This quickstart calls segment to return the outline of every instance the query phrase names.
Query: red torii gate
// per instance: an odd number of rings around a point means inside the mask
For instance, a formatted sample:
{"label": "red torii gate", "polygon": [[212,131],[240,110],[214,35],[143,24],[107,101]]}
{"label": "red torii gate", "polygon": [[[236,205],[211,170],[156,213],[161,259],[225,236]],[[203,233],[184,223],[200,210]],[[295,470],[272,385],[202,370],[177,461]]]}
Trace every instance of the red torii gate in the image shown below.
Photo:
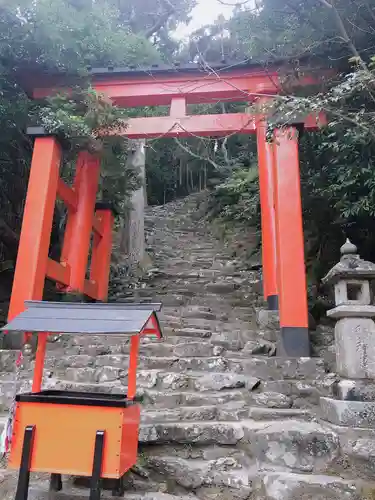
{"label": "red torii gate", "polygon": [[[265,100],[281,92],[282,80],[291,68],[285,67],[280,70],[251,65],[234,66],[218,65],[203,69],[201,65],[192,64],[185,67],[154,66],[146,69],[128,68],[108,68],[91,70],[92,87],[108,97],[115,105],[124,107],[170,105],[170,116],[129,119],[124,130],[114,132],[132,138],[181,137],[194,135],[203,136],[224,136],[235,132],[257,134],[262,222],[262,240],[264,295],[270,309],[280,311],[281,353],[290,356],[309,356],[308,318],[298,148],[298,128],[313,129],[318,128],[317,117],[308,117],[275,131],[273,143],[266,141],[266,124],[261,115],[253,116],[247,113],[235,113],[207,115],[186,115],[186,104]],[[69,291],[79,292],[97,300],[107,300],[114,214],[110,207],[96,202],[101,159],[85,151],[79,152],[74,183],[71,188],[59,178],[59,170],[62,154],[58,140],[38,127],[31,127],[28,132],[35,137],[34,149],[9,313],[9,320],[21,313],[27,300],[42,300],[45,279],[50,277]],[[68,209],[68,219],[60,262],[49,259],[48,255],[54,208],[56,197],[64,201]],[[33,98],[43,98],[69,86],[68,80],[50,75],[36,77],[31,74],[26,78]],[[295,80],[294,86],[312,85],[319,80],[311,73]],[[94,236],[89,280],[86,275],[92,231]],[[46,345],[39,345],[37,351],[43,352]]]}

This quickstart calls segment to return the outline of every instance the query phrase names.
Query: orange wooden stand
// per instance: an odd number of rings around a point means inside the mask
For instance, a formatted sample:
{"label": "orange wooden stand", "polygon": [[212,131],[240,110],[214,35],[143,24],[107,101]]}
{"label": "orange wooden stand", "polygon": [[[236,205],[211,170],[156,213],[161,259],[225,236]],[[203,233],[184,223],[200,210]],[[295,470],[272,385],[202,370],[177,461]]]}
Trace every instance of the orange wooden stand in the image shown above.
{"label": "orange wooden stand", "polygon": [[[10,332],[20,332],[37,333],[42,345],[34,372],[33,389],[31,393],[17,394],[9,467],[20,471],[15,500],[27,500],[30,472],[51,473],[50,489],[54,491],[62,489],[61,475],[85,476],[91,477],[90,500],[100,500],[101,479],[106,478],[118,480],[117,490],[121,495],[123,491],[123,475],[137,462],[138,438],[140,419],[140,407],[136,401],[136,375],[141,335],[151,335],[160,339],[162,334],[155,310],[161,310],[161,304],[97,304],[38,302],[25,302],[26,309],[3,328]],[[127,395],[106,393],[91,393],[55,390],[41,390],[47,334],[57,332],[68,334],[79,334],[127,335],[130,341],[130,353]]]}
{"label": "orange wooden stand", "polygon": [[35,426],[35,434],[30,468],[31,472],[57,473],[64,475],[86,476],[90,477],[92,473],[96,431],[105,430],[101,477],[119,479],[137,462],[138,436],[140,417],[140,405],[134,404],[126,408],[107,407],[69,404],[61,404],[19,401],[17,403],[12,445],[8,466],[13,469],[21,469],[24,429],[31,424]]}

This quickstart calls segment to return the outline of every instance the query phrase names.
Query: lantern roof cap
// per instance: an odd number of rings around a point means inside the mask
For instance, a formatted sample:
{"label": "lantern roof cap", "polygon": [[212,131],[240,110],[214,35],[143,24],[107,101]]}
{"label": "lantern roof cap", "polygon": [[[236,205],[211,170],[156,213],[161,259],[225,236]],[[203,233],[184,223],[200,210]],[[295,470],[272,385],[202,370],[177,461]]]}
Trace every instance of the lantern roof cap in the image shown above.
{"label": "lantern roof cap", "polygon": [[323,284],[333,284],[342,280],[371,280],[375,279],[375,264],[369,261],[366,261],[360,258],[357,248],[348,238],[340,249],[341,257],[340,261],[332,268],[322,280]]}

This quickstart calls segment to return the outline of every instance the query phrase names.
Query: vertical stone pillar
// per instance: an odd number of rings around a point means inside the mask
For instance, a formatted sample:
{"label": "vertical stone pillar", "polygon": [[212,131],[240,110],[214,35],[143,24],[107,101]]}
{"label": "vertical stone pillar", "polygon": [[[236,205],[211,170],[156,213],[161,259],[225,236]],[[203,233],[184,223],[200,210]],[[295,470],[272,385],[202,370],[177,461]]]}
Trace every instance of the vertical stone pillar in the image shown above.
{"label": "vertical stone pillar", "polygon": [[128,260],[130,265],[138,264],[142,264],[145,258],[145,236],[144,223],[145,195],[145,140],[135,140],[130,143],[132,151],[129,151],[129,162],[134,168],[138,169],[142,184],[138,190],[134,191],[131,197],[130,204],[121,240],[121,250],[128,255]]}
{"label": "vertical stone pillar", "polygon": [[352,427],[374,427],[375,421],[375,307],[372,303],[370,288],[370,280],[375,280],[375,264],[362,260],[357,252],[357,248],[348,239],[341,249],[341,258],[339,263],[335,265],[323,280],[324,284],[330,284],[334,286],[336,307],[326,314],[337,321],[335,327],[335,343],[337,372],[340,378],[334,386],[332,398],[321,398],[320,402],[323,415],[325,419],[334,424]]}

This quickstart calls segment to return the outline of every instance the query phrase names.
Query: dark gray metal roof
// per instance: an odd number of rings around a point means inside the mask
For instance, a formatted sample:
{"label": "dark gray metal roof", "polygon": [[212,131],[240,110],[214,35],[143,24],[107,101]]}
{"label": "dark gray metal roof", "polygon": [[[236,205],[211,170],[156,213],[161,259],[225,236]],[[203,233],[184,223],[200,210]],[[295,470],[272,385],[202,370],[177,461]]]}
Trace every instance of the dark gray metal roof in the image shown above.
{"label": "dark gray metal roof", "polygon": [[97,303],[93,304],[60,302],[44,302],[31,301],[24,303],[27,309],[2,328],[2,330],[12,332],[45,332],[67,334],[116,334],[133,335],[141,332],[150,319],[154,316],[161,335],[158,319],[155,311],[160,311],[162,304],[137,304]]}
{"label": "dark gray metal roof", "polygon": [[123,67],[96,67],[88,68],[89,74],[96,77],[102,76],[106,78],[111,75],[124,76],[132,76],[162,74],[191,73],[207,72],[208,68],[215,71],[224,72],[236,69],[249,69],[261,66],[261,63],[257,62],[252,62],[250,59],[245,61],[224,61],[220,63],[205,64],[203,63],[181,63],[177,62],[170,64],[155,64],[148,66],[143,66],[135,64]]}
{"label": "dark gray metal roof", "polygon": [[267,57],[254,59],[250,57],[244,60],[232,59],[225,59],[220,62],[207,62],[201,61],[194,63],[183,63],[176,61],[169,64],[159,63],[146,66],[142,66],[138,64],[134,64],[122,67],[111,66],[105,67],[87,67],[89,75],[95,78],[101,78],[108,79],[109,76],[134,76],[147,75],[151,76],[165,74],[183,74],[190,73],[195,74],[204,72],[205,73],[214,71],[218,73],[224,73],[236,70],[267,69],[273,68],[276,69],[283,65],[307,64],[314,61],[318,62],[322,56],[313,56],[308,54],[303,57],[299,57],[297,62],[294,58],[289,56],[285,57],[273,58]]}

